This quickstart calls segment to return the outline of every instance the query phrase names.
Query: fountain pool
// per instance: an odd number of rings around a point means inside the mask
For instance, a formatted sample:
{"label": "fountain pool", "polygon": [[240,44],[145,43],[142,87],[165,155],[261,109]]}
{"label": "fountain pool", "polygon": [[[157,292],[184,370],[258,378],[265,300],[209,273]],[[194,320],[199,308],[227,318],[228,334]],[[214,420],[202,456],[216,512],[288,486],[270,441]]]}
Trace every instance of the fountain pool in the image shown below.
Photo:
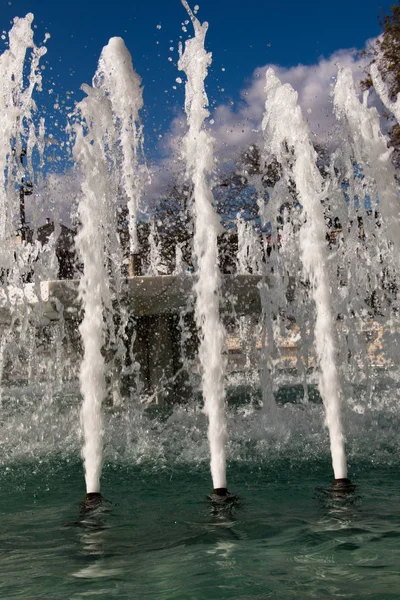
{"label": "fountain pool", "polygon": [[4,397],[13,404],[3,417],[3,441],[0,495],[2,517],[1,590],[2,597],[77,599],[89,597],[126,599],[138,596],[150,599],[203,598],[338,598],[396,598],[399,583],[398,562],[398,497],[400,490],[398,455],[399,399],[393,386],[380,384],[374,392],[375,401],[361,414],[354,408],[365,403],[366,389],[361,385],[343,417],[351,432],[348,436],[348,461],[357,489],[351,496],[330,497],[326,483],[330,465],[326,434],[322,426],[323,406],[311,402],[307,408],[295,402],[295,389],[286,390],[285,403],[278,406],[283,418],[280,426],[257,411],[251,412],[240,393],[229,398],[231,406],[226,415],[231,438],[227,446],[229,479],[240,493],[240,504],[224,512],[215,511],[204,495],[209,486],[208,449],[206,441],[207,420],[200,410],[159,409],[159,414],[139,412],[128,417],[121,411],[105,412],[105,457],[102,476],[103,496],[111,501],[84,517],[79,517],[76,491],[81,489],[82,469],[79,457],[79,437],[74,433],[79,423],[80,394],[70,389],[52,410],[39,411],[38,402],[45,390],[38,389],[30,395]]}

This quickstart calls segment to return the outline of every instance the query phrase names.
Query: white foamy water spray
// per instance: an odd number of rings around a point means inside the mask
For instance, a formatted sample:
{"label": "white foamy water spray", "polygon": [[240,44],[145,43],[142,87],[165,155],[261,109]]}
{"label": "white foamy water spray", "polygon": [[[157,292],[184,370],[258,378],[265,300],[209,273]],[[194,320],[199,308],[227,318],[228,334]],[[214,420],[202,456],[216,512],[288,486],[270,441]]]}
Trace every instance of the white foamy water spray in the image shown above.
{"label": "white foamy water spray", "polygon": [[380,98],[383,103],[389,111],[393,113],[393,114],[400,125],[400,94],[398,94],[395,101],[391,101],[387,87],[381,76],[379,69],[379,56],[377,61],[371,64],[370,68],[370,72],[372,80],[374,87]]}
{"label": "white foamy water spray", "polygon": [[252,274],[261,274],[262,270],[262,249],[259,238],[254,231],[252,224],[247,222],[242,216],[240,211],[237,216],[236,223],[238,239],[237,266],[237,272],[240,274],[254,273]]}
{"label": "white foamy water spray", "polygon": [[217,234],[220,226],[218,218],[213,206],[213,199],[210,178],[213,168],[213,139],[204,127],[204,121],[210,115],[207,109],[208,101],[204,87],[204,83],[211,60],[211,54],[206,52],[204,45],[208,23],[201,24],[194,16],[186,1],[182,0],[194,26],[195,36],[186,41],[184,53],[180,47],[179,69],[187,74],[185,105],[188,123],[188,132],[184,139],[184,154],[187,165],[187,172],[193,183],[193,210],[195,218],[194,251],[197,268],[197,281],[195,285],[196,299],[196,321],[200,331],[200,344],[199,353],[202,370],[202,386],[204,401],[204,408],[209,420],[208,434],[211,454],[211,471],[214,488],[226,488],[226,466],[225,443],[227,432],[225,412],[225,391],[224,387],[225,361],[223,355],[225,332],[219,316],[220,292],[220,276],[218,264]]}
{"label": "white foamy water spray", "polygon": [[[391,161],[391,151],[388,147],[386,138],[381,132],[379,115],[375,107],[368,107],[367,102],[368,92],[364,93],[363,102],[360,101],[356,92],[351,69],[340,69],[334,91],[334,108],[338,120],[344,122],[343,130],[349,132],[353,158],[357,166],[362,167],[366,190],[373,203],[379,202],[379,210],[383,217],[388,237],[395,250],[393,257],[399,271],[400,268],[400,219],[399,198],[395,176],[396,172]],[[355,173],[349,173],[350,178]]]}
{"label": "white foamy water spray", "polygon": [[76,239],[76,245],[84,265],[84,272],[80,280],[79,292],[83,303],[84,317],[80,327],[84,348],[84,355],[80,372],[80,380],[83,397],[81,420],[84,440],[82,452],[85,468],[87,492],[98,492],[100,488],[103,428],[102,403],[106,395],[105,362],[102,354],[107,320],[108,328],[113,331],[111,287],[117,292],[112,282],[120,280],[121,255],[118,251],[117,218],[117,205],[118,193],[121,188],[125,190],[131,214],[130,222],[132,231],[131,248],[136,249],[136,213],[138,199],[137,156],[140,136],[135,123],[141,103],[140,79],[133,70],[130,56],[121,38],[112,38],[101,54],[98,69],[93,79],[93,87],[82,86],[88,96],[76,106],[79,121],[75,125],[74,157],[82,173],[82,193],[78,210],[81,227]]}
{"label": "white foamy water spray", "polygon": [[103,310],[105,305],[110,305],[109,286],[105,255],[109,194],[109,184],[107,158],[104,149],[104,131],[102,126],[105,121],[112,128],[111,112],[108,101],[102,93],[85,85],[87,97],[79,103],[77,110],[86,127],[81,124],[75,125],[76,139],[74,149],[74,157],[80,167],[83,179],[82,190],[78,211],[81,227],[76,237],[76,246],[83,262],[84,270],[79,283],[79,293],[82,301],[84,316],[80,328],[84,349],[84,354],[80,371],[80,382],[83,401],[81,412],[81,422],[84,439],[82,453],[84,463],[87,493],[99,492],[103,447],[103,424],[102,405],[106,392],[104,359],[101,352],[103,346],[105,329]]}
{"label": "white foamy water spray", "polygon": [[[31,196],[34,185],[40,181],[43,159],[45,130],[44,119],[37,116],[37,109],[33,97],[35,90],[41,90],[42,76],[40,61],[47,51],[46,46],[38,47],[34,44],[33,16],[30,12],[25,18],[15,18],[9,34],[8,48],[0,55],[0,290],[0,306],[4,316],[0,333],[0,381],[10,379],[11,365],[18,365],[18,376],[31,378],[41,359],[37,350],[41,345],[35,333],[41,320],[42,309],[40,280],[48,258],[56,258],[48,243],[41,244],[33,239],[33,228],[27,226],[25,196]],[[30,206],[29,215],[33,216]],[[49,38],[46,34],[44,42]]]}
{"label": "white foamy water spray", "polygon": [[[15,185],[20,182],[23,175],[23,171],[20,159],[23,153],[27,155],[28,163],[31,159],[31,154],[36,140],[34,128],[32,124],[32,114],[36,107],[32,96],[35,89],[41,89],[42,78],[39,66],[40,59],[47,51],[46,47],[38,47],[34,44],[32,24],[34,15],[30,13],[24,18],[15,17],[13,26],[9,33],[9,47],[0,57],[0,266],[6,270],[14,267],[14,245],[15,233],[19,225],[19,198],[15,191]],[[28,52],[31,52],[28,77],[24,76],[24,67]]]}
{"label": "white foamy water spray", "polygon": [[299,201],[306,213],[300,236],[300,250],[305,275],[309,278],[316,309],[315,338],[316,352],[320,369],[319,386],[326,413],[326,423],[329,431],[333,469],[336,479],[347,477],[347,470],[341,419],[341,402],[342,394],[340,380],[336,362],[336,351],[334,339],[334,324],[331,305],[329,280],[327,273],[327,259],[325,245],[325,231],[324,218],[321,202],[323,195],[323,182],[316,165],[316,154],[309,137],[309,131],[298,104],[298,95],[289,84],[282,85],[272,69],[268,69],[266,75],[266,96],[265,113],[262,125],[265,137],[266,152],[272,152],[280,163],[285,166],[285,177],[293,176]]}
{"label": "white foamy water spray", "polygon": [[131,56],[122,38],[113,37],[102,51],[99,62],[99,67],[94,80],[95,86],[103,89],[111,103],[114,119],[114,124],[116,129],[121,152],[121,183],[127,197],[129,216],[130,251],[133,255],[139,251],[139,245],[137,231],[137,218],[140,198],[142,193],[142,180],[139,167],[143,144],[143,131],[139,116],[139,112],[143,105],[141,79],[134,69]]}

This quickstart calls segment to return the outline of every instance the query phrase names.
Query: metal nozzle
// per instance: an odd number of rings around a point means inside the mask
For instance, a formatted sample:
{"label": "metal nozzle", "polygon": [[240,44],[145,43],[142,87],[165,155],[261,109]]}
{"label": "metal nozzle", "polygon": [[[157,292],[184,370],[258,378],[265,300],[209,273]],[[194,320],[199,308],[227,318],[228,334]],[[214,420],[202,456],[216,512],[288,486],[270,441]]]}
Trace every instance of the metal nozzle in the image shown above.
{"label": "metal nozzle", "polygon": [[81,512],[87,512],[92,510],[96,508],[102,504],[103,500],[102,495],[98,492],[90,492],[86,494],[84,499],[80,504],[80,508]]}
{"label": "metal nozzle", "polygon": [[346,478],[337,478],[339,479],[335,479],[332,483],[332,488],[335,493],[344,494],[350,493],[354,492],[355,488],[355,486],[351,481],[350,479]]}
{"label": "metal nozzle", "polygon": [[220,497],[224,497],[228,495],[228,491],[227,488],[215,488],[212,493],[217,496]]}

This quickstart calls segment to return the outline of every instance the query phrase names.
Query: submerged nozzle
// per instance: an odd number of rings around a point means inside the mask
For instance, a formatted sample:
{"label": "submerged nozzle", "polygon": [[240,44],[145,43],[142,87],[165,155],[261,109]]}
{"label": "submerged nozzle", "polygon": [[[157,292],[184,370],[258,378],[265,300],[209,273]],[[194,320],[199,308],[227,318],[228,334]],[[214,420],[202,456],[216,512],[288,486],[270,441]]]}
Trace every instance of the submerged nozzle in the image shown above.
{"label": "submerged nozzle", "polygon": [[239,500],[238,496],[229,492],[226,488],[214,488],[212,492],[208,497],[214,507],[218,507],[218,509],[224,507],[230,507],[234,505],[238,504]]}
{"label": "submerged nozzle", "polygon": [[351,481],[350,479],[346,478],[336,478],[332,483],[332,489],[334,493],[339,494],[343,494],[353,493],[355,490],[355,486]]}
{"label": "submerged nozzle", "polygon": [[349,478],[335,478],[330,485],[316,488],[319,500],[325,504],[328,509],[338,508],[355,504],[359,501],[360,497],[356,492],[356,486]]}
{"label": "submerged nozzle", "polygon": [[228,495],[228,491],[227,488],[215,488],[213,491],[213,495],[215,495],[219,497],[223,497]]}
{"label": "submerged nozzle", "polygon": [[85,513],[95,509],[102,504],[103,500],[102,495],[98,492],[90,492],[86,494],[84,500],[79,504],[81,512]]}

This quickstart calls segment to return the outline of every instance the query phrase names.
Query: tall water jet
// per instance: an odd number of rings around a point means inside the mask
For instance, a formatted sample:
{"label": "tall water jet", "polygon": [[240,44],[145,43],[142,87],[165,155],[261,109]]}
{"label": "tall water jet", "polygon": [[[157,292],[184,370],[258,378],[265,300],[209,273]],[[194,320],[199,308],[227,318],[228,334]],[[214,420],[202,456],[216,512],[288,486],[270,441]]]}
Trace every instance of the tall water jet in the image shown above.
{"label": "tall water jet", "polygon": [[106,332],[115,337],[113,317],[113,304],[118,294],[118,286],[114,282],[121,279],[122,260],[117,231],[117,207],[118,190],[124,190],[131,213],[130,228],[133,238],[130,251],[136,250],[136,213],[138,201],[138,169],[137,153],[141,138],[135,124],[141,103],[140,79],[133,70],[131,58],[121,38],[112,38],[101,54],[98,69],[93,79],[93,87],[82,86],[88,96],[78,104],[76,112],[74,156],[82,176],[81,196],[78,211],[81,227],[76,239],[76,244],[84,266],[84,271],[79,284],[79,294],[82,301],[84,315],[80,328],[84,349],[84,354],[80,372],[80,380],[83,399],[81,418],[84,439],[82,454],[84,462],[87,493],[87,501],[90,505],[94,494],[99,494],[103,450],[102,446],[103,430],[102,404],[107,392],[105,377],[106,367],[102,352]]}
{"label": "tall water jet", "polygon": [[[45,46],[37,47],[34,42],[33,16],[30,12],[25,18],[15,18],[9,34],[8,48],[0,55],[0,302],[1,310],[6,317],[2,322],[0,346],[0,382],[3,378],[3,365],[17,364],[22,357],[23,368],[29,379],[37,356],[37,338],[36,331],[39,324],[42,308],[39,276],[46,262],[44,248],[32,239],[33,232],[28,223],[25,196],[32,194],[34,184],[38,182],[43,164],[44,137],[45,133],[44,118],[37,117],[36,105],[33,96],[35,90],[41,90],[42,76],[40,61],[47,51]],[[36,305],[34,311],[29,304],[30,300]],[[46,34],[44,42],[49,38]]]}
{"label": "tall water jet", "polygon": [[76,246],[83,262],[84,269],[79,284],[79,293],[82,303],[84,314],[80,328],[84,349],[84,353],[80,371],[80,382],[83,401],[81,412],[81,422],[84,440],[82,450],[85,472],[87,494],[99,493],[103,450],[102,446],[103,426],[102,404],[106,394],[105,373],[105,363],[101,351],[104,343],[105,327],[103,309],[111,305],[108,276],[105,262],[106,230],[109,188],[107,161],[104,149],[104,132],[101,126],[103,120],[112,127],[111,113],[107,99],[95,89],[85,86],[85,92],[89,95],[77,105],[77,113],[86,126],[86,132],[81,122],[75,125],[76,138],[74,148],[74,157],[80,167],[83,179],[82,190],[78,211],[81,227],[76,237]]}
{"label": "tall water jet", "polygon": [[266,95],[265,112],[262,124],[265,138],[266,152],[271,152],[284,168],[285,177],[293,177],[299,202],[302,206],[305,214],[300,237],[300,251],[305,276],[309,279],[316,310],[315,335],[316,353],[320,370],[319,379],[319,387],[326,411],[326,423],[329,431],[332,462],[335,480],[347,479],[347,468],[341,418],[341,405],[342,393],[337,363],[334,330],[334,322],[332,313],[325,244],[325,228],[323,211],[321,203],[323,196],[323,182],[316,165],[316,153],[310,141],[308,128],[297,101],[298,95],[289,84],[282,85],[272,69],[266,71]]}
{"label": "tall water jet", "polygon": [[[34,128],[32,128],[32,113],[36,107],[32,96],[35,89],[41,89],[42,78],[39,63],[41,58],[47,51],[46,46],[38,47],[34,44],[32,24],[34,15],[30,13],[24,18],[15,17],[13,26],[9,33],[9,47],[0,57],[0,214],[0,267],[6,270],[14,267],[14,258],[12,244],[17,229],[23,227],[25,223],[20,223],[20,200],[15,192],[15,186],[20,183],[23,177],[23,166],[20,157],[27,154],[29,161],[34,145]],[[31,51],[30,66],[27,83],[24,74],[24,66],[28,51]]]}
{"label": "tall water jet", "polygon": [[184,53],[181,46],[178,67],[187,74],[185,105],[188,124],[188,131],[183,141],[188,176],[193,183],[193,211],[195,219],[194,239],[193,241],[197,280],[195,284],[196,302],[195,310],[196,322],[200,332],[199,358],[201,362],[204,409],[209,421],[208,435],[211,457],[211,471],[214,490],[220,491],[226,495],[226,463],[225,442],[227,434],[225,411],[225,391],[224,387],[225,361],[223,355],[225,331],[219,315],[220,295],[220,276],[218,262],[217,234],[220,226],[217,215],[213,207],[213,198],[210,177],[213,170],[213,139],[204,126],[205,119],[209,116],[207,96],[205,92],[204,83],[211,60],[211,54],[206,52],[204,45],[208,22],[201,24],[192,12],[186,0],[181,0],[193,23],[195,36],[186,41]]}

